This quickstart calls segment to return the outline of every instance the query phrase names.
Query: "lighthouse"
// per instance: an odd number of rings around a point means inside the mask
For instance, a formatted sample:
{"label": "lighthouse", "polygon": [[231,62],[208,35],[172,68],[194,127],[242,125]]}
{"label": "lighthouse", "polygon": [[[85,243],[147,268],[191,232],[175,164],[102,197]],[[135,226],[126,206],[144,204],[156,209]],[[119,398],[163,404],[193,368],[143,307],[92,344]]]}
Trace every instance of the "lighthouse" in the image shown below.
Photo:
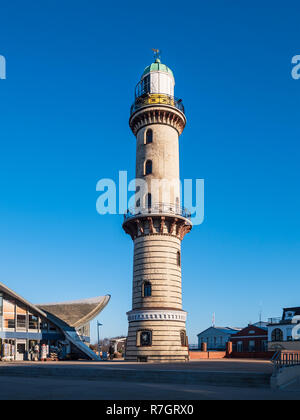
{"label": "lighthouse", "polygon": [[193,228],[189,212],[181,206],[179,167],[179,138],[186,124],[186,118],[182,101],[174,96],[175,79],[172,70],[160,61],[157,54],[152,64],[146,67],[135,89],[135,99],[130,111],[129,125],[136,139],[136,200],[133,208],[129,209],[124,217],[123,230],[132,237],[134,245],[134,257],[132,295],[132,309],[127,313],[129,325],[126,349],[126,360],[142,362],[173,362],[188,360],[188,342],[186,332],[186,313],[182,308],[181,243],[184,237]]}

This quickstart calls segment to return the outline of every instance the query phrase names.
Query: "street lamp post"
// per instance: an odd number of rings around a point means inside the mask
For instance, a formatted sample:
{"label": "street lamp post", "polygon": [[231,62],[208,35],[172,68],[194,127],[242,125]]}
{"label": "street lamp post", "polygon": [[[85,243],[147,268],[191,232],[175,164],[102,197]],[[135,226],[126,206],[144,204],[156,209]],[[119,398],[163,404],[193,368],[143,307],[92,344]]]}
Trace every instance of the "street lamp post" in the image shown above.
{"label": "street lamp post", "polygon": [[97,322],[97,326],[98,342],[98,354],[100,358],[100,335],[99,330],[100,326],[104,325],[102,324],[98,321]]}

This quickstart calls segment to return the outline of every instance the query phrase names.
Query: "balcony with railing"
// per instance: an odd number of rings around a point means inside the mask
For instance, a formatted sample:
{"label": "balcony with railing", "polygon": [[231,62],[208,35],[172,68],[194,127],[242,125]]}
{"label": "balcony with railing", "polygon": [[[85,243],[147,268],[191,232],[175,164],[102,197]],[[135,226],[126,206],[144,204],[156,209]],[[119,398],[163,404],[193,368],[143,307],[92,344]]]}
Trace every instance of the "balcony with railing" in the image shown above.
{"label": "balcony with railing", "polygon": [[166,94],[148,94],[150,93],[142,95],[136,98],[134,103],[131,107],[130,113],[131,115],[135,112],[144,107],[152,105],[166,105],[171,106],[176,108],[184,114],[184,106],[182,102],[182,100]]}
{"label": "balcony with railing", "polygon": [[282,318],[280,317],[272,317],[274,318],[269,318],[268,320],[268,324],[272,325],[276,325],[281,323],[282,322]]}
{"label": "balcony with railing", "polygon": [[129,209],[125,215],[124,213],[124,223],[130,219],[135,218],[139,216],[146,216],[163,215],[178,216],[186,219],[191,220],[191,213],[186,209],[176,205],[163,203],[155,203],[148,207],[137,207],[133,209]]}

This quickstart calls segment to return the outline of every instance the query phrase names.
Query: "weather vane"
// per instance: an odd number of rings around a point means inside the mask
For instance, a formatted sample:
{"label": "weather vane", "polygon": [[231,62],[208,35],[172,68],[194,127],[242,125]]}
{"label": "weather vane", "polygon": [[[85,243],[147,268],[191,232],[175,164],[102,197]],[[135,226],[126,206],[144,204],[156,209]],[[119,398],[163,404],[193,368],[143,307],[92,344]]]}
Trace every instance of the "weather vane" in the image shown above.
{"label": "weather vane", "polygon": [[153,49],[152,47],[152,49],[154,56],[155,61],[156,59],[160,59],[160,57],[161,51],[158,49]]}

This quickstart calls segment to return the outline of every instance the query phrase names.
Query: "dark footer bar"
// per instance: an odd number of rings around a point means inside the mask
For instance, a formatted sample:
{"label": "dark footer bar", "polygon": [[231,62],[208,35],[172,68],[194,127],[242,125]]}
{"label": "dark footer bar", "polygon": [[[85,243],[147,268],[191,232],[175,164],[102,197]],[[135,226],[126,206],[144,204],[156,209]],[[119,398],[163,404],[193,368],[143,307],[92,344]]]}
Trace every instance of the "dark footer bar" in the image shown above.
{"label": "dark footer bar", "polygon": [[165,401],[135,401],[128,400],[124,401],[100,401],[101,410],[101,414],[108,418],[116,415],[123,416],[133,419],[137,419],[153,417],[172,416],[186,416],[190,418],[195,417],[195,418],[200,416],[200,402],[198,401]]}

